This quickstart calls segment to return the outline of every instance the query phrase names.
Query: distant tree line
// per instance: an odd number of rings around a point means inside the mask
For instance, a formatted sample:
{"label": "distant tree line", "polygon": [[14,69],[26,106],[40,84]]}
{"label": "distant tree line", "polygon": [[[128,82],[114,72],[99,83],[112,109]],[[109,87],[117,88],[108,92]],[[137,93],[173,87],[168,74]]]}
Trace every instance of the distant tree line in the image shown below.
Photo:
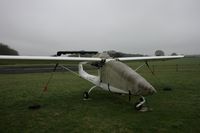
{"label": "distant tree line", "polygon": [[[147,56],[149,55],[137,54],[132,54],[120,52],[113,50],[110,50],[102,52],[105,53],[109,55],[109,56],[114,58],[123,57],[142,57]],[[163,50],[156,50],[155,52],[155,56],[165,56],[165,54]],[[95,55],[93,54],[83,54],[85,55],[80,54],[80,56],[81,57],[91,57]],[[71,57],[78,57],[79,55],[77,54],[71,54],[67,56]],[[176,56],[177,55],[175,52],[170,55],[172,56]]]}
{"label": "distant tree line", "polygon": [[9,47],[9,46],[2,43],[0,43],[0,55],[19,55],[18,51],[15,50]]}
{"label": "distant tree line", "polygon": [[[155,52],[155,56],[165,56],[165,54],[163,50],[156,50]],[[172,56],[176,56],[178,54],[174,52],[170,55]]]}
{"label": "distant tree line", "polygon": [[140,57],[145,55],[139,54],[130,54],[121,52],[113,51],[115,50],[111,50],[109,51],[103,51],[106,52],[108,54],[110,54],[108,55],[114,58],[121,57]]}
{"label": "distant tree line", "polygon": [[[110,51],[105,51],[102,53],[107,53],[109,56],[114,58],[121,57],[139,57],[144,56],[146,55],[138,54],[131,54],[120,52],[119,52],[112,50],[108,50]],[[86,54],[82,55],[79,56],[83,57],[91,57],[95,55],[93,54]],[[80,55],[76,54],[71,54],[67,56],[71,57],[77,57]]]}

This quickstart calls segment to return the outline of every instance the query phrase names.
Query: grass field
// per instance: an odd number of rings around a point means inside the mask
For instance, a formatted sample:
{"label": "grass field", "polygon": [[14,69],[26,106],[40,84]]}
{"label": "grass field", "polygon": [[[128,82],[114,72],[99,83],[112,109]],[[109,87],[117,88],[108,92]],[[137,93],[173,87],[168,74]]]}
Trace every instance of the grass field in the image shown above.
{"label": "grass field", "polygon": [[[56,72],[49,86],[48,92],[42,93],[43,86],[51,73],[19,74],[0,74],[0,133],[11,132],[11,133],[48,132],[75,132],[88,133],[92,132],[119,133],[117,132],[126,133],[152,133],[160,132],[169,133],[199,133],[200,131],[200,85],[200,58],[175,60],[164,62],[156,62],[150,63],[151,66],[156,64],[155,70],[156,78],[149,73],[145,67],[138,72],[145,77],[150,82],[154,85],[158,92],[157,94],[147,97],[148,103],[153,109],[153,111],[143,113],[135,111],[133,105],[136,101],[138,97],[133,97],[130,103],[127,98],[129,97],[108,93],[99,89],[93,91],[91,94],[92,99],[87,101],[82,100],[82,93],[90,88],[92,85],[86,81],[68,72],[62,73]],[[27,107],[34,104],[40,104],[42,108],[35,110],[31,110]],[[127,63],[135,69],[140,63]],[[163,88],[167,86],[171,87],[173,91],[164,91]],[[177,73],[175,66],[176,64],[180,65],[179,71]],[[187,65],[187,69],[186,69],[182,67]]]}

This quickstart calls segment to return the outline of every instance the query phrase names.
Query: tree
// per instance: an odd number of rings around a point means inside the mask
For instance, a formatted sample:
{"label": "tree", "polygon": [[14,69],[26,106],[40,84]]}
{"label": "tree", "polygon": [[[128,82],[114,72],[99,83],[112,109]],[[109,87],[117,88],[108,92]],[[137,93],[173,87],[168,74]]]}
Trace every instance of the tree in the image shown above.
{"label": "tree", "polygon": [[176,53],[172,53],[171,56],[176,56],[177,54]]}
{"label": "tree", "polygon": [[164,54],[165,56],[164,51],[160,50],[156,50],[155,52],[155,56],[164,56]]}
{"label": "tree", "polygon": [[9,46],[2,43],[0,43],[0,55],[19,55],[17,51],[9,47]]}

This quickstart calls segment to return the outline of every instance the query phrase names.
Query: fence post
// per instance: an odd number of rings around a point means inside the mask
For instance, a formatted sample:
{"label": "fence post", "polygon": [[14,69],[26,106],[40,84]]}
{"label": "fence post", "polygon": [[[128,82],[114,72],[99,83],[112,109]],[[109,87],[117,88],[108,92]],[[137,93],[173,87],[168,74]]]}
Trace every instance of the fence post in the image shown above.
{"label": "fence post", "polygon": [[176,64],[176,72],[178,72],[178,64]]}
{"label": "fence post", "polygon": [[155,74],[155,68],[153,64],[153,74]]}

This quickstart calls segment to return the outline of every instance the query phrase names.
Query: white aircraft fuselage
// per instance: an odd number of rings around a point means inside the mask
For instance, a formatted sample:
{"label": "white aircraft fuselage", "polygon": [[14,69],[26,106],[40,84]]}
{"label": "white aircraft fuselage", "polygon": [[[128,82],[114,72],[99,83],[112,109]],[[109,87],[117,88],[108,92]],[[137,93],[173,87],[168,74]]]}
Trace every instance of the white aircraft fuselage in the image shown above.
{"label": "white aircraft fuselage", "polygon": [[87,80],[92,83],[101,88],[104,90],[109,91],[115,93],[119,93],[135,95],[144,96],[152,94],[156,92],[156,91],[152,85],[148,82],[140,75],[128,66],[125,64],[119,61],[113,60],[112,60],[105,62],[105,64],[101,67],[99,68],[99,72],[98,76],[92,75],[83,70],[83,64],[85,64],[88,62],[81,62],[79,65],[79,75],[86,80]]}

